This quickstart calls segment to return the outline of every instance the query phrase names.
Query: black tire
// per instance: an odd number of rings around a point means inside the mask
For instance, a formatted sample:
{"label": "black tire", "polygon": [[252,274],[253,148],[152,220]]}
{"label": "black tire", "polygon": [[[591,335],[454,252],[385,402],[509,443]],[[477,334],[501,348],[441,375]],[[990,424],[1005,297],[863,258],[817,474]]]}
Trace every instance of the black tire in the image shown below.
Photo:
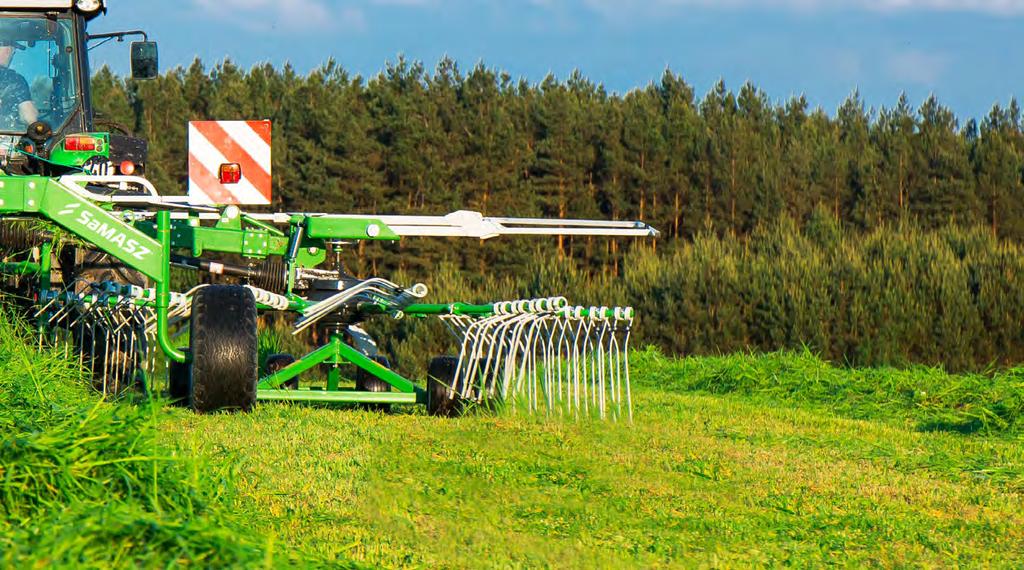
{"label": "black tire", "polygon": [[256,304],[252,292],[243,286],[211,285],[198,290],[193,298],[190,326],[190,349],[192,360],[190,404],[195,411],[202,413],[220,410],[250,411],[255,404],[258,373]]}
{"label": "black tire", "polygon": [[[191,364],[187,362],[181,363],[174,361],[170,361],[168,368],[168,395],[174,405],[181,406],[188,406],[191,389]],[[189,349],[183,349],[183,352],[188,353]]]}
{"label": "black tire", "polygon": [[109,281],[145,287],[149,286],[149,280],[144,274],[125,265],[118,259],[103,252],[92,250],[87,250],[82,255],[82,260],[75,265],[73,256],[71,260],[70,275],[64,274],[65,285],[77,280],[73,289],[77,293],[88,292],[88,283]]}
{"label": "black tire", "polygon": [[479,404],[481,408],[491,411],[495,411],[501,408],[502,400],[499,394],[491,392],[497,392],[497,385],[499,381],[499,375],[498,371],[494,369],[494,362],[490,359],[479,359],[477,362],[476,377],[473,381],[475,386],[479,386],[480,400]]}
{"label": "black tire", "polygon": [[457,394],[459,387],[455,385],[455,375],[458,363],[458,358],[453,356],[438,356],[431,360],[428,367],[427,392],[427,410],[429,415],[444,417],[454,417],[460,415],[462,407]]}
{"label": "black tire", "polygon": [[[296,358],[292,355],[287,353],[276,353],[268,356],[265,361],[265,369],[268,375],[279,371],[296,362]],[[281,384],[281,389],[297,390],[300,383],[297,376]]]}
{"label": "black tire", "polygon": [[[392,387],[390,384],[370,374],[361,368],[356,367],[355,383],[357,391],[375,392],[390,392]],[[390,404],[378,403],[368,403],[361,406],[363,408],[369,410],[383,412],[388,412],[391,408]],[[391,368],[390,362],[385,356],[379,355],[369,357],[386,368]]]}

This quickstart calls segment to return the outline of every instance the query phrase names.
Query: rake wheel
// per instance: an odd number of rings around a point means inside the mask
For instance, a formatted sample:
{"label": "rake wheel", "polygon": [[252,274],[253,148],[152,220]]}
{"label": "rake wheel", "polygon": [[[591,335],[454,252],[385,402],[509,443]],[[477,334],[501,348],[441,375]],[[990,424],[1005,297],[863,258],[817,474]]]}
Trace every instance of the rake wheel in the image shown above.
{"label": "rake wheel", "polygon": [[461,405],[458,394],[458,386],[455,386],[455,376],[458,364],[458,358],[453,356],[438,356],[431,360],[428,367],[427,392],[427,410],[430,415],[444,417],[455,417],[461,413]]}
{"label": "rake wheel", "polygon": [[[138,374],[141,370],[143,356],[149,351],[142,321],[129,326],[129,334],[123,334],[111,339],[109,326],[72,331],[79,349],[92,373],[94,387],[108,394],[119,395],[138,385]],[[82,262],[74,263],[74,250],[68,247],[70,258],[62,261],[69,273],[64,277],[75,280],[75,292],[82,293],[91,292],[90,283],[108,282],[125,283],[145,287],[148,283],[146,276],[139,272],[129,268],[107,254],[91,250],[85,251]]]}
{"label": "rake wheel", "polygon": [[193,298],[191,319],[190,346],[192,365],[190,402],[193,409],[201,413],[224,409],[250,411],[255,404],[258,375],[256,303],[252,292],[242,286],[211,285],[198,290]]}
{"label": "rake wheel", "polygon": [[113,334],[110,325],[96,323],[92,326],[74,327],[70,333],[77,350],[81,355],[82,361],[91,374],[93,388],[109,396],[118,397],[133,389],[141,386],[139,375],[143,367],[143,356],[148,348],[143,323],[139,322],[127,326],[120,334]]}
{"label": "rake wheel", "polygon": [[[387,392],[391,391],[391,385],[380,379],[357,367],[355,377],[356,391],[377,392]],[[375,411],[386,412],[390,411],[390,405],[381,403],[371,403],[360,406],[365,409]],[[375,355],[369,358],[387,368],[391,368],[390,363],[386,356],[379,355]]]}

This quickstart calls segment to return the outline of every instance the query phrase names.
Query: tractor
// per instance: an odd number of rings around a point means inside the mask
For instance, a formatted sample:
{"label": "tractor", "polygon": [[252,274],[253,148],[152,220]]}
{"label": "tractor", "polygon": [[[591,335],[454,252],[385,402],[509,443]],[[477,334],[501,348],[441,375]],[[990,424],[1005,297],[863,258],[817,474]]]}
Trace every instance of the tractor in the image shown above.
{"label": "tractor", "polygon": [[[141,38],[130,43],[131,78],[142,81],[158,76],[158,47],[141,30],[90,34],[89,25],[106,11],[105,0],[0,0],[0,283],[4,297],[36,326],[40,342],[61,346],[91,372],[96,388],[112,396],[136,389],[162,394],[201,413],[223,410],[249,411],[260,401],[340,403],[382,407],[421,403],[431,415],[451,416],[466,410],[467,404],[498,401],[538,412],[630,417],[628,342],[635,315],[630,307],[575,306],[561,296],[489,302],[429,302],[425,284],[400,285],[382,277],[358,278],[348,273],[336,256],[354,243],[445,236],[486,239],[509,235],[588,235],[649,238],[658,232],[643,222],[489,217],[466,210],[440,216],[364,215],[329,213],[247,211],[242,206],[269,204],[271,127],[268,121],[195,121],[189,128],[189,187],[187,195],[164,195],[146,178],[147,144],[122,127],[96,118],[90,99],[88,48],[95,42]],[[430,359],[426,378],[417,383],[393,371],[362,323],[387,317],[441,319],[453,335],[453,353]],[[285,314],[296,335],[315,331],[319,346],[302,357],[278,353],[258,362],[259,316],[271,313]],[[217,276],[217,282],[173,290],[171,267]],[[306,379],[313,368],[326,369],[326,382]],[[354,370],[354,387],[346,387],[343,370]]]}

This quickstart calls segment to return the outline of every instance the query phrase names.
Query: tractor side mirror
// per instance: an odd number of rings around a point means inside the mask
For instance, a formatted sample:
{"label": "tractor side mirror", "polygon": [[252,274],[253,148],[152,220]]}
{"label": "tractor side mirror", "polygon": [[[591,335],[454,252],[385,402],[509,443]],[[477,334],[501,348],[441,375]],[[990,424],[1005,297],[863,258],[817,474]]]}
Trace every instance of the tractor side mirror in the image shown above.
{"label": "tractor side mirror", "polygon": [[159,73],[158,68],[158,51],[156,42],[144,41],[131,42],[131,75],[132,79],[140,80],[153,79],[157,77]]}

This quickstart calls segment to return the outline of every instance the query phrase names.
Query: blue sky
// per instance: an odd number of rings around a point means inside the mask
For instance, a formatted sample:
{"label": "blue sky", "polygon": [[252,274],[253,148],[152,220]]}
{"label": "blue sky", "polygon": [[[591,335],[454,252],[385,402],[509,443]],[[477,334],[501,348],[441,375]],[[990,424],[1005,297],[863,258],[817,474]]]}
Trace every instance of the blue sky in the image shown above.
{"label": "blue sky", "polygon": [[[1024,0],[348,0],[108,0],[109,14],[93,23],[92,32],[144,27],[161,46],[161,67],[187,66],[197,55],[210,65],[227,57],[244,66],[267,61],[279,65],[287,61],[304,73],[332,56],[349,71],[370,77],[401,54],[432,67],[445,54],[467,69],[480,62],[537,82],[550,72],[562,78],[575,69],[619,94],[658,79],[667,66],[681,75],[703,95],[720,77],[734,90],[749,79],[778,101],[803,93],[811,103],[831,112],[856,88],[870,107],[891,106],[903,90],[916,105],[933,92],[962,118],[984,116],[993,105],[1024,93]],[[95,60],[123,72],[127,69],[127,45],[112,43],[94,50]]]}

